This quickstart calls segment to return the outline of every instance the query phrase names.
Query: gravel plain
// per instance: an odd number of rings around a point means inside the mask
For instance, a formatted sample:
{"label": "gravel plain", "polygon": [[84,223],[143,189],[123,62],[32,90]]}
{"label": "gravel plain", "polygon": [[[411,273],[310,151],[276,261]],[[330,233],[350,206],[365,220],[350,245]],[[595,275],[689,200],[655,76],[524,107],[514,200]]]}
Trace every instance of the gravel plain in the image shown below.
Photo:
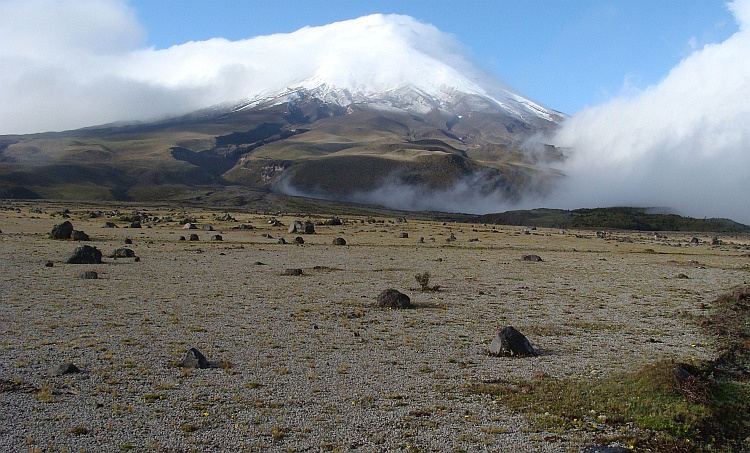
{"label": "gravel plain", "polygon": [[[143,222],[143,229],[130,228],[119,216],[131,214],[134,208],[4,202],[0,214],[0,403],[0,451],[48,451],[460,451],[547,452],[580,451],[608,429],[553,433],[542,432],[489,396],[468,392],[470,383],[530,378],[539,371],[553,377],[591,379],[670,358],[680,361],[713,357],[713,344],[683,313],[701,314],[701,305],[749,279],[748,236],[722,236],[723,246],[710,245],[711,235],[612,232],[599,239],[594,231],[568,231],[383,218],[342,217],[343,225],[316,225],[315,235],[287,234],[288,223],[308,217],[230,212],[237,222],[214,220],[225,211],[183,211],[152,207],[141,210],[173,221]],[[85,231],[105,256],[103,264],[84,265],[64,264],[79,242],[49,239],[50,228],[63,221],[60,211],[67,208],[75,229]],[[509,324],[523,332],[542,355],[531,358],[489,357],[486,347],[496,333]],[[375,308],[377,293],[391,287],[408,294],[418,308],[405,310]],[[194,346],[214,365],[207,369],[187,369],[174,366]],[[439,291],[420,291],[413,275],[427,271]],[[197,226],[212,225],[215,231],[181,229],[184,216],[195,216]],[[82,372],[55,376],[49,370],[72,361]],[[123,246],[134,250],[139,259],[105,257]],[[305,244],[278,244],[279,236],[290,242],[298,235]],[[526,254],[539,254],[543,262],[521,261]],[[302,276],[283,275],[288,268],[302,268]],[[99,279],[80,278],[88,269],[98,272]],[[199,235],[200,241],[180,241],[191,232]],[[343,237],[348,245],[332,246],[335,237]],[[102,228],[105,221],[115,222],[120,228]],[[232,229],[250,223],[254,229]],[[270,226],[271,218],[284,225]],[[218,233],[223,241],[209,240]]]}

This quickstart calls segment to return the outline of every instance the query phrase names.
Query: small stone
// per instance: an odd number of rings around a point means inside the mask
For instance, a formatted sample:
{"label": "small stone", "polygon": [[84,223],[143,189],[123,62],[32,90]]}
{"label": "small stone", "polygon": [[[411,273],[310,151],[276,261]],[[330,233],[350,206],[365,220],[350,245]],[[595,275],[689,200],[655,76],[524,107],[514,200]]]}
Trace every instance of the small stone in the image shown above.
{"label": "small stone", "polygon": [[298,236],[294,238],[294,243],[300,245],[304,244],[304,240],[303,238]]}
{"label": "small stone", "polygon": [[135,253],[132,249],[126,248],[117,248],[110,257],[115,258],[131,258],[135,257]]}
{"label": "small stone", "polygon": [[409,238],[408,233],[400,233],[398,237],[401,238]]}
{"label": "small stone", "polygon": [[86,279],[98,279],[98,273],[95,271],[85,271],[81,276],[81,278]]}
{"label": "small stone", "polygon": [[538,354],[533,348],[526,337],[512,326],[508,326],[499,332],[491,342],[489,349],[491,355],[500,356],[516,356],[520,357],[537,356]]}
{"label": "small stone", "polygon": [[342,238],[340,237],[338,237],[333,240],[333,245],[346,245],[346,241]]}
{"label": "small stone", "polygon": [[99,250],[92,246],[86,245],[82,245],[75,249],[73,253],[66,262],[69,264],[101,264],[102,262],[101,258],[103,254]]}
{"label": "small stone", "polygon": [[280,244],[286,244],[286,240],[283,238],[279,238],[277,242]]}
{"label": "small stone", "polygon": [[290,268],[285,270],[282,274],[282,275],[289,276],[299,276],[303,275],[303,273],[302,269],[296,268]]}
{"label": "small stone", "polygon": [[53,267],[54,265],[55,264],[51,261],[47,261],[45,264],[46,267]]}
{"label": "small stone", "polygon": [[543,261],[541,257],[537,255],[533,254],[531,255],[525,255],[522,257],[522,261],[537,262],[541,262]]}
{"label": "small stone", "polygon": [[676,277],[676,278],[681,279],[689,279],[689,276],[683,273],[679,273]]}
{"label": "small stone", "polygon": [[132,240],[129,238],[125,238],[124,243],[130,245],[128,244],[132,244]]}
{"label": "small stone", "polygon": [[196,234],[190,234],[189,239],[189,241],[199,241],[199,236]]}
{"label": "small stone", "polygon": [[185,236],[180,236],[178,240],[179,241],[186,241],[186,240]]}
{"label": "small stone", "polygon": [[137,220],[135,221],[134,221],[130,224],[130,228],[141,228],[141,222]]}
{"label": "small stone", "polygon": [[73,231],[73,226],[70,221],[66,221],[62,223],[54,226],[52,229],[50,236],[53,239],[59,239],[61,240],[66,239],[70,239]]}
{"label": "small stone", "polygon": [[395,289],[386,289],[379,294],[377,298],[377,306],[389,308],[412,308],[413,306],[408,296]]}
{"label": "small stone", "polygon": [[212,225],[204,225],[202,228],[202,230],[207,231],[214,231],[214,229]]}
{"label": "small stone", "polygon": [[65,363],[67,364],[62,364],[50,370],[50,375],[59,376],[67,374],[71,374],[80,373],[81,371],[77,366],[72,363]]}
{"label": "small stone", "polygon": [[212,236],[211,240],[216,241],[223,241],[223,237],[220,235],[217,234]]}
{"label": "small stone", "polygon": [[208,362],[206,358],[200,351],[195,348],[191,348],[187,353],[184,359],[179,364],[180,367],[205,369],[209,367]]}

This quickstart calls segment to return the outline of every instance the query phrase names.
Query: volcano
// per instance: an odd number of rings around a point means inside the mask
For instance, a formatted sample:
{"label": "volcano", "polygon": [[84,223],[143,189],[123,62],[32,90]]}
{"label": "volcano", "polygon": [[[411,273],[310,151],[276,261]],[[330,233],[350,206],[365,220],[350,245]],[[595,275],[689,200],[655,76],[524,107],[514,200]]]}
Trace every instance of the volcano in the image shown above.
{"label": "volcano", "polygon": [[[307,27],[293,33],[233,42],[218,40],[185,44],[190,47],[209,47],[220,56],[234,51],[233,61],[252,54],[254,58],[238,68],[233,89],[210,101],[220,101],[196,110],[156,120],[130,120],[62,132],[0,136],[0,193],[3,197],[144,200],[187,198],[208,187],[220,191],[241,188],[328,199],[373,203],[403,209],[422,210],[478,211],[466,201],[478,194],[501,205],[515,203],[526,195],[543,193],[557,176],[538,163],[563,158],[562,154],[543,140],[565,116],[526,98],[480,70],[464,58],[451,37],[408,16],[374,15],[320,27]],[[169,85],[175,78],[227,73],[227,67],[218,56],[215,68],[196,65],[178,49],[170,48],[158,55],[162,64],[148,66],[155,73],[140,75]]]}

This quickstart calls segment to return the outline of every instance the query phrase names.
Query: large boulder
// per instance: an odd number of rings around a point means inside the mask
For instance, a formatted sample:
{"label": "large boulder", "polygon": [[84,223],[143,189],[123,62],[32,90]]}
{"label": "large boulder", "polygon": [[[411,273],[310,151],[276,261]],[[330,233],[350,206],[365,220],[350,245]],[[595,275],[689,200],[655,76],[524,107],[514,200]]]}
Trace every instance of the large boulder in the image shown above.
{"label": "large boulder", "polygon": [[73,230],[73,226],[70,221],[66,221],[62,223],[54,226],[52,229],[50,236],[53,239],[70,239],[72,235]]}
{"label": "large boulder", "polygon": [[98,264],[102,263],[102,252],[95,247],[87,245],[82,245],[77,247],[71,256],[68,258],[67,263],[70,264]]}
{"label": "large boulder", "polygon": [[315,232],[314,224],[309,221],[301,222],[303,221],[294,221],[290,223],[288,233],[314,234]]}
{"label": "large boulder", "polygon": [[508,326],[501,330],[492,341],[489,348],[490,354],[497,356],[511,356],[522,357],[537,356],[538,354],[531,345],[526,337],[512,326]]}
{"label": "large boulder", "polygon": [[388,308],[412,308],[413,306],[408,296],[394,289],[387,289],[380,293],[377,298],[377,306]]}

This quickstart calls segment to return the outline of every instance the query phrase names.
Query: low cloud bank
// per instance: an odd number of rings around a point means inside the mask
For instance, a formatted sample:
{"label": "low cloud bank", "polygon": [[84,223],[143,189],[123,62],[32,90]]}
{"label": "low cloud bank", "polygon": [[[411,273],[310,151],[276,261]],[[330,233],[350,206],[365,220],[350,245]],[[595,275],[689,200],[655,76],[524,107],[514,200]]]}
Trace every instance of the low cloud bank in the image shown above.
{"label": "low cloud bank", "polygon": [[740,26],[739,31],[722,43],[707,46],[689,55],[658,84],[648,88],[634,97],[615,99],[605,104],[584,110],[565,121],[552,142],[570,156],[560,168],[567,176],[551,195],[535,202],[549,206],[567,208],[611,206],[653,206],[674,208],[678,213],[694,217],[727,217],[750,225],[750,47],[750,1],[742,0],[728,4]]}

